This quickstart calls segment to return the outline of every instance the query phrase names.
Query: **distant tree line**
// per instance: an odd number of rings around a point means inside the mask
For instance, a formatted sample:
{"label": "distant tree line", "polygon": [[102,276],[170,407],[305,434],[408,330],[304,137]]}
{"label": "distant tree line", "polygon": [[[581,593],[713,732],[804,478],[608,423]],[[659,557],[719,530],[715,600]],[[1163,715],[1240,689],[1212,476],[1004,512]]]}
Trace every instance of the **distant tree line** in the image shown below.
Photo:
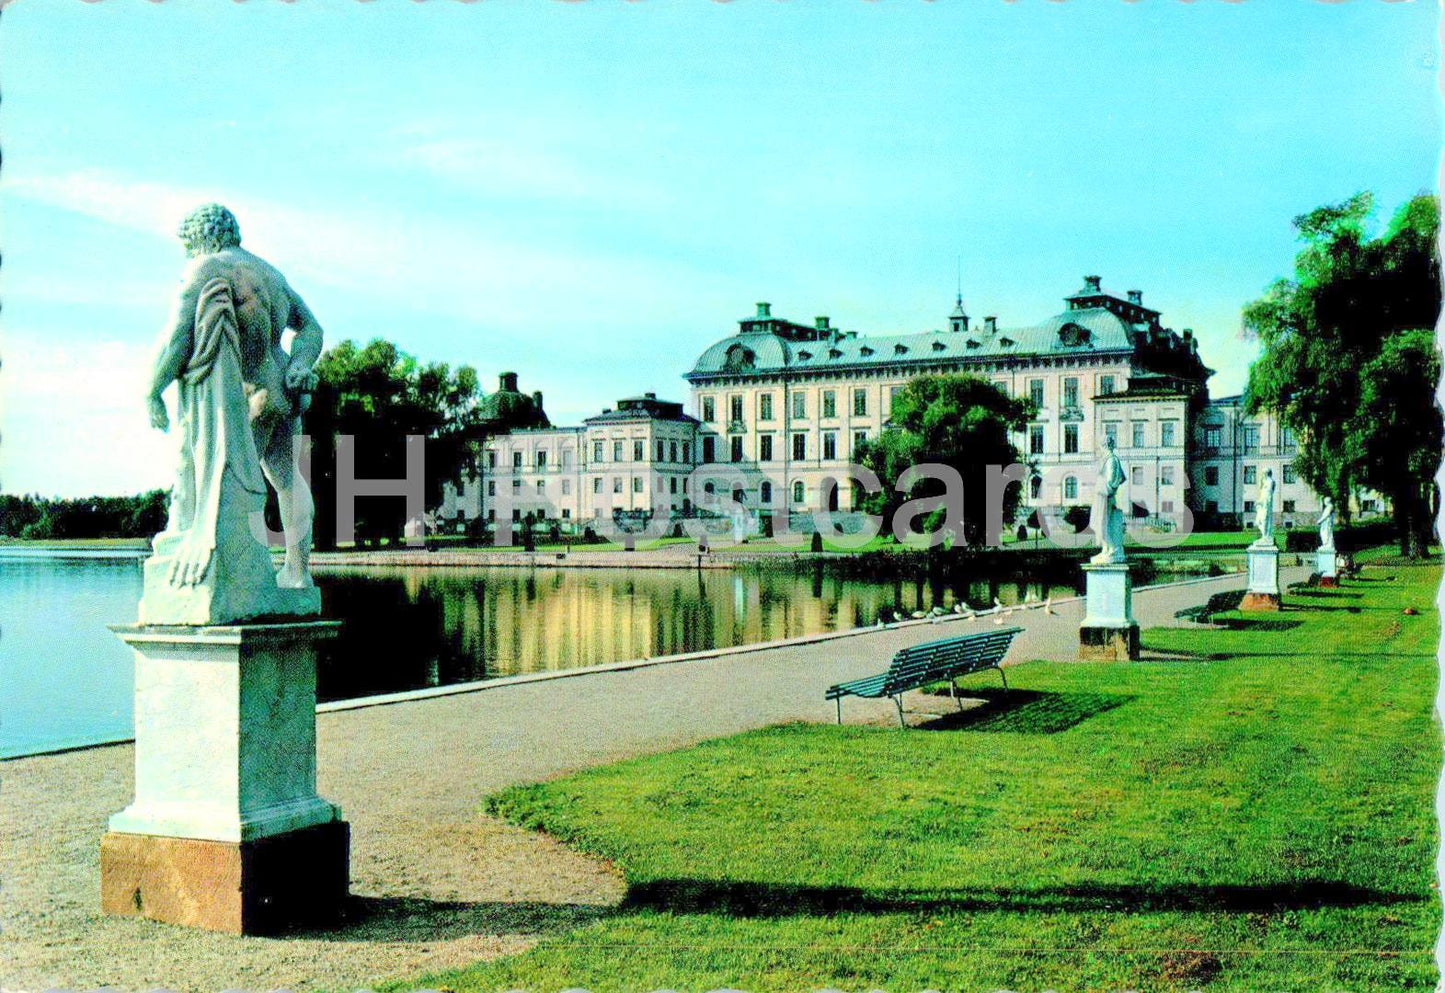
{"label": "distant tree line", "polygon": [[33,540],[117,538],[148,538],[164,528],[168,506],[168,490],[156,489],[137,495],[113,497],[91,497],[71,499],[45,498],[34,495],[0,495],[0,535]]}

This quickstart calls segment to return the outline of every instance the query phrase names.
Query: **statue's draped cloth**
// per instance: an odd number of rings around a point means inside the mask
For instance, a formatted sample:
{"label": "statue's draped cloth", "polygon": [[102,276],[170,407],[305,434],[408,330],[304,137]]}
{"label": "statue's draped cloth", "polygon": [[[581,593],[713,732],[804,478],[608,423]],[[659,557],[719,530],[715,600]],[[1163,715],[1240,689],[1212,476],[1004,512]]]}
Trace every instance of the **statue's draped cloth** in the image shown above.
{"label": "statue's draped cloth", "polygon": [[154,541],[154,552],[146,564],[140,621],[155,624],[218,624],[276,614],[316,613],[315,592],[278,589],[270,554],[261,540],[266,487],[249,415],[248,393],[242,371],[243,343],[230,282],[218,276],[205,284],[198,300],[190,355],[178,384],[181,453],[167,527]]}

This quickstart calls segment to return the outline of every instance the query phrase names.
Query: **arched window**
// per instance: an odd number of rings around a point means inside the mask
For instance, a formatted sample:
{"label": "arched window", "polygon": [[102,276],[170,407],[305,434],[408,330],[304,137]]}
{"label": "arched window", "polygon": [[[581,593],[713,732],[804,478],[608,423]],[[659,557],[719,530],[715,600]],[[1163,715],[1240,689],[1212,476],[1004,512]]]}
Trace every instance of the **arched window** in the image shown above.
{"label": "arched window", "polygon": [[1042,483],[1042,476],[1034,475],[1029,482],[1029,493],[1031,499],[1038,499],[1041,497]]}
{"label": "arched window", "polygon": [[1078,493],[1077,478],[1071,475],[1065,477],[1063,481],[1063,498],[1066,500],[1072,500],[1077,499]]}
{"label": "arched window", "polygon": [[710,481],[704,484],[704,491],[709,494],[715,493],[715,486],[713,482]]}
{"label": "arched window", "polygon": [[767,481],[763,481],[760,485],[759,490],[760,503],[772,503],[772,492],[771,483]]}
{"label": "arched window", "polygon": [[805,500],[805,488],[803,480],[797,480],[793,483],[792,490],[793,502],[796,504],[802,504]]}

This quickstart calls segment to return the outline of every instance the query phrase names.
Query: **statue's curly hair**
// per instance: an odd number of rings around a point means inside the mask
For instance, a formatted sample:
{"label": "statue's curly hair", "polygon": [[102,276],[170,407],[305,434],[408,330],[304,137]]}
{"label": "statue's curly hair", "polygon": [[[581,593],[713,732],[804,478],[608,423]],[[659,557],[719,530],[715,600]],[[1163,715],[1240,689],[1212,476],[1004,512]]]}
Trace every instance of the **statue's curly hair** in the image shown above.
{"label": "statue's curly hair", "polygon": [[217,253],[224,248],[239,246],[241,242],[239,226],[235,217],[230,210],[218,203],[209,203],[196,208],[185,217],[178,228],[177,234],[185,246],[188,256]]}

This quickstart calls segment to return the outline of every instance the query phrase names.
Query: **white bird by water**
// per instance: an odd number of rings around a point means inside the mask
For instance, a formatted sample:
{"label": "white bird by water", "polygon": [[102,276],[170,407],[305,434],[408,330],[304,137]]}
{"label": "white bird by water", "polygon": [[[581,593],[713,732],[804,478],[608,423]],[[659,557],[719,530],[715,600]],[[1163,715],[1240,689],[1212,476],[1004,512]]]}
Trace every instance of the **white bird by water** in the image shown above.
{"label": "white bird by water", "polygon": [[1052,603],[1052,597],[1050,596],[1043,602],[1043,609],[1045,613],[1051,615],[1055,614]]}
{"label": "white bird by water", "polygon": [[997,626],[1001,626],[1004,624],[1004,620],[1003,616],[995,616],[993,623]]}

